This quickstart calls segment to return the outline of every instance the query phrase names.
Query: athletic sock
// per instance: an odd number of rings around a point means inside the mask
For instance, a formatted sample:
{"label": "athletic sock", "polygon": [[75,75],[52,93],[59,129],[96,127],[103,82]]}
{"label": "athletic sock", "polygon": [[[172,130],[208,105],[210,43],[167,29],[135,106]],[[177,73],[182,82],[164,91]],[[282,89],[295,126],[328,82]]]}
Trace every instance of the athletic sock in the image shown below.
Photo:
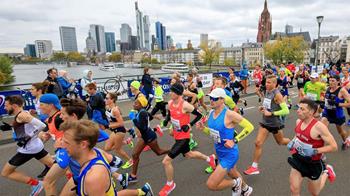
{"label": "athletic sock", "polygon": [[252,167],[257,168],[258,168],[258,163],[254,162],[252,163]]}
{"label": "athletic sock", "polygon": [[118,181],[121,182],[123,178],[122,174],[120,174],[117,178]]}
{"label": "athletic sock", "polygon": [[167,185],[170,186],[173,184],[173,181],[169,181],[171,182],[167,181]]}
{"label": "athletic sock", "polygon": [[242,185],[243,187],[242,186],[242,191],[244,191],[248,190],[249,186],[246,184]]}
{"label": "athletic sock", "polygon": [[138,188],[140,189],[137,189],[138,193],[138,196],[144,196],[146,194],[143,190],[142,192],[142,189]]}
{"label": "athletic sock", "polygon": [[39,184],[39,181],[33,178],[30,178],[28,182],[26,183],[32,186],[35,186]]}
{"label": "athletic sock", "polygon": [[237,179],[233,179],[233,181],[232,179],[233,183],[232,187],[235,187],[237,184]]}

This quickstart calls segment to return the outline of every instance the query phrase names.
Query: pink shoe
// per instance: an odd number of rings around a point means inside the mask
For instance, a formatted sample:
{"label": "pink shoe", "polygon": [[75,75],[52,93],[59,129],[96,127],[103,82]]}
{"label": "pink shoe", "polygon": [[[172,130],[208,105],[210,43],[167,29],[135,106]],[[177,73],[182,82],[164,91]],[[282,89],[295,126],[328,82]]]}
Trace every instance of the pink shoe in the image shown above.
{"label": "pink shoe", "polygon": [[160,125],[157,125],[154,129],[157,134],[161,137],[163,136],[163,132]]}
{"label": "pink shoe", "polygon": [[260,174],[260,173],[259,169],[254,167],[250,166],[248,169],[243,172],[244,174],[249,175],[255,175]]}
{"label": "pink shoe", "polygon": [[144,147],[143,152],[149,151],[151,149],[148,145]]}
{"label": "pink shoe", "polygon": [[328,175],[328,180],[332,183],[335,181],[336,177],[336,175],[334,169],[331,165],[328,164],[326,167],[328,171],[327,173]]}

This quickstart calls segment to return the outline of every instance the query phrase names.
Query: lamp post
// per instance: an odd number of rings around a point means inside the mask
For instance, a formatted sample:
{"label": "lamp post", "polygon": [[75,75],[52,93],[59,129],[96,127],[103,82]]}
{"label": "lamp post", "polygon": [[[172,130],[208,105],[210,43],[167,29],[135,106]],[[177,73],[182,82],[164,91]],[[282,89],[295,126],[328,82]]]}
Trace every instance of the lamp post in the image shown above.
{"label": "lamp post", "polygon": [[316,67],[317,65],[318,57],[320,42],[320,30],[321,24],[324,18],[324,16],[318,16],[316,17],[318,24],[318,39],[316,47],[316,53],[315,61],[314,63]]}

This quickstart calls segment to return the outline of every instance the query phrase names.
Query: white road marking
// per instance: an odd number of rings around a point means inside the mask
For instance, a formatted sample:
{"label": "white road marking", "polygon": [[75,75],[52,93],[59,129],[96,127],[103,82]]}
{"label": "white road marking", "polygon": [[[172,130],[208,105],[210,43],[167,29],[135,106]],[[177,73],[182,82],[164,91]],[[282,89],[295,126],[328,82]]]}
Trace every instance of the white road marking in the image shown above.
{"label": "white road marking", "polygon": [[250,106],[252,107],[248,107],[243,109],[244,111],[256,108],[255,106]]}

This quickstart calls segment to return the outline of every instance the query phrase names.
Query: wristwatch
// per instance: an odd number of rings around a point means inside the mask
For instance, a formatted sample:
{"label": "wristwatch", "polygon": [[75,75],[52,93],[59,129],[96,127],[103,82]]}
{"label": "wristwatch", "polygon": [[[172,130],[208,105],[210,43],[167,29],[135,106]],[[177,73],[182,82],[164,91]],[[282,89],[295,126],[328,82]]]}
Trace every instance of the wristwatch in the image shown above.
{"label": "wristwatch", "polygon": [[238,142],[239,141],[235,138],[234,137],[233,141],[236,145]]}

